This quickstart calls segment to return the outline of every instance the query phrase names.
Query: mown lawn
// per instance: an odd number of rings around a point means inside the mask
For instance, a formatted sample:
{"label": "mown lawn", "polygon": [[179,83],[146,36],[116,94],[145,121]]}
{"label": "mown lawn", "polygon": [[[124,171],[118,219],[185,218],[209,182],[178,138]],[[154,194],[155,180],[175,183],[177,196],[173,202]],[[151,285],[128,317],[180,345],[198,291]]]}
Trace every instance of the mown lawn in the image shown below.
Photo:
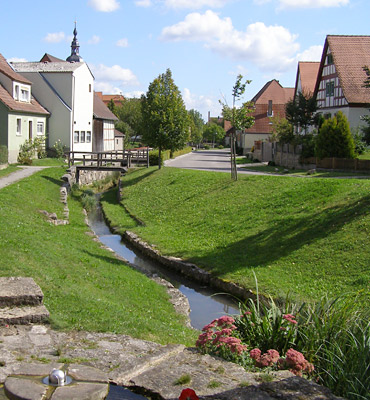
{"label": "mown lawn", "polygon": [[0,177],[3,177],[10,174],[11,173],[16,171],[20,169],[20,168],[15,165],[9,165],[8,167],[0,170]]}
{"label": "mown lawn", "polygon": [[159,170],[151,168],[132,172],[124,178],[123,203],[127,211],[144,222],[146,226],[140,226],[128,218],[123,207],[116,204],[113,197],[107,199],[104,207],[114,225],[133,230],[149,243],[155,244],[162,253],[183,258],[193,262],[223,279],[236,282],[247,288],[254,288],[253,270],[256,274],[261,292],[281,297],[289,293],[297,299],[319,299],[323,294],[336,295],[342,293],[362,291],[370,293],[370,249],[369,245],[370,221],[370,181],[353,179],[321,179],[263,176],[240,176],[237,182],[232,182],[228,174],[167,168]]}
{"label": "mown lawn", "polygon": [[0,190],[0,276],[32,276],[41,287],[45,296],[45,304],[51,314],[51,323],[54,328],[123,333],[139,338],[164,343],[175,343],[194,344],[195,332],[183,326],[183,318],[175,313],[165,290],[144,276],[125,265],[86,234],[89,230],[85,223],[80,203],[69,197],[70,225],[64,226],[53,226],[48,223],[43,215],[39,213],[41,209],[56,213],[62,218],[63,207],[59,200],[60,177],[64,174],[63,168],[49,168],[33,176]]}

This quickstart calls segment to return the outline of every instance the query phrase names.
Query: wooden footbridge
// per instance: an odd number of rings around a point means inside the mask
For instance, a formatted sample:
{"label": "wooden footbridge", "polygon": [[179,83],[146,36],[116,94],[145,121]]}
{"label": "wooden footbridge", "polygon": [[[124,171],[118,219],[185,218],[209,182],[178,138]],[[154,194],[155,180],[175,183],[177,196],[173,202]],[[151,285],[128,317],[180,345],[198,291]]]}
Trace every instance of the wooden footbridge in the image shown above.
{"label": "wooden footbridge", "polygon": [[68,167],[75,166],[77,171],[82,170],[94,170],[117,171],[126,172],[128,168],[135,166],[144,166],[149,167],[149,148],[141,148],[137,149],[119,151],[93,152],[70,151],[72,152],[67,153],[68,159]]}

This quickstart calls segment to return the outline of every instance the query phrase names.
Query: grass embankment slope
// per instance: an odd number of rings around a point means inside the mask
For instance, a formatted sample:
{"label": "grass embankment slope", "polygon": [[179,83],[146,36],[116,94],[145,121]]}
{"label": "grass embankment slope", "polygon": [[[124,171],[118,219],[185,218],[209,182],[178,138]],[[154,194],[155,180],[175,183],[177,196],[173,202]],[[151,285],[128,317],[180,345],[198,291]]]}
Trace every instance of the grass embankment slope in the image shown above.
{"label": "grass embankment slope", "polygon": [[251,176],[240,175],[237,182],[231,181],[228,174],[165,168],[158,170],[152,168],[139,170],[129,174],[124,178],[123,203],[129,212],[144,222],[145,226],[137,225],[127,218],[122,207],[116,206],[113,196],[104,203],[105,210],[115,225],[135,232],[148,242],[156,245],[163,254],[182,257],[210,271],[215,275],[226,280],[234,281],[247,288],[255,288],[253,273],[255,271],[261,292],[281,297],[290,292],[296,300],[319,299],[323,294],[336,295],[343,293],[361,291],[369,293],[370,257],[369,235],[370,231],[370,181],[351,179],[311,179],[289,177]]}
{"label": "grass embankment slope", "polygon": [[126,334],[139,338],[165,343],[172,342],[190,344],[194,341],[195,333],[184,327],[182,317],[176,314],[165,290],[144,276],[125,265],[86,234],[89,230],[85,224],[81,204],[69,197],[70,225],[64,226],[51,226],[37,210],[41,209],[56,213],[61,219],[63,211],[59,198],[60,177],[64,174],[63,168],[50,168],[5,188],[0,190],[0,276],[31,276],[40,285],[45,296],[44,302],[51,314],[51,323],[54,328],[99,331],[107,331]]}

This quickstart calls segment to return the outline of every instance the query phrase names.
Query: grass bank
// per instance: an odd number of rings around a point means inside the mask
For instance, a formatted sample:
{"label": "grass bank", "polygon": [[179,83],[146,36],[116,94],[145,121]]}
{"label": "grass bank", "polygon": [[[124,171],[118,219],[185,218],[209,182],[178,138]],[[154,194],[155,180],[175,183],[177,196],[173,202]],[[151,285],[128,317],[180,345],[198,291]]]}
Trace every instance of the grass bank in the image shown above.
{"label": "grass bank", "polygon": [[15,165],[9,165],[9,166],[5,168],[0,170],[0,177],[3,177],[8,175],[20,169],[20,168]]}
{"label": "grass bank", "polygon": [[125,215],[124,209],[115,203],[114,199],[105,203],[105,211],[115,226],[134,231],[149,243],[154,243],[163,254],[180,257],[193,262],[223,279],[233,281],[247,288],[254,288],[254,270],[262,292],[277,296],[284,296],[289,292],[296,300],[319,299],[324,292],[330,295],[361,291],[369,294],[370,256],[368,237],[370,230],[370,182],[366,180],[346,179],[308,179],[289,177],[257,176],[240,176],[238,182],[232,182],[227,174],[166,168],[159,170],[152,168],[139,170],[129,174],[124,178],[123,203],[127,211],[142,221],[144,225],[137,225]]}
{"label": "grass bank", "polygon": [[141,274],[125,265],[86,234],[89,230],[85,224],[81,206],[78,201],[69,198],[70,218],[70,226],[51,226],[37,210],[43,209],[62,217],[63,210],[59,198],[60,178],[65,171],[61,168],[49,168],[6,188],[0,190],[0,276],[31,276],[41,287],[45,296],[45,303],[51,314],[51,323],[54,328],[123,333],[137,338],[156,341],[163,344],[168,342],[190,344],[194,343],[194,332],[183,326],[183,318],[175,313],[165,290]]}

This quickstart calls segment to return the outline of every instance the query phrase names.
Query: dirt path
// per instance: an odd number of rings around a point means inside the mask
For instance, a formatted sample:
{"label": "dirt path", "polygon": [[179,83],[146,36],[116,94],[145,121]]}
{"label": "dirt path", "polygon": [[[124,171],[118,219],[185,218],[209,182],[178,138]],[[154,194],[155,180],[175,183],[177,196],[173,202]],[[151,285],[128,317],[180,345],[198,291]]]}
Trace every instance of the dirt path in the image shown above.
{"label": "dirt path", "polygon": [[0,189],[5,187],[31,175],[35,173],[49,167],[37,166],[21,166],[22,169],[0,178]]}

